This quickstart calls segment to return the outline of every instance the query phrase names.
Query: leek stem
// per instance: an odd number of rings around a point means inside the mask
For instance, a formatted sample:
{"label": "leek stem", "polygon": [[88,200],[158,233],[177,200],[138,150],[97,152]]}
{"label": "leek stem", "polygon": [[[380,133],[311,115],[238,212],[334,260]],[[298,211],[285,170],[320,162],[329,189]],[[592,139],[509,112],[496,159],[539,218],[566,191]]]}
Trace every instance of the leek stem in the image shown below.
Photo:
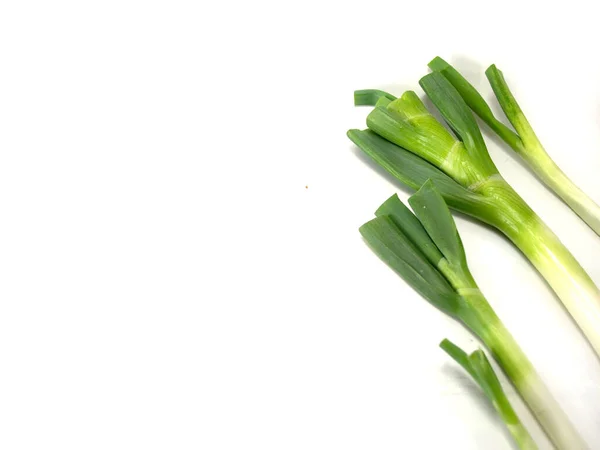
{"label": "leek stem", "polygon": [[[563,450],[585,449],[586,445],[560,406],[553,397],[527,357],[491,307],[486,299],[478,288],[467,269],[467,276],[461,278],[464,282],[459,282],[462,287],[458,289],[461,296],[466,299],[470,307],[468,313],[463,314],[463,319],[468,327],[479,337],[515,387],[531,411],[556,447]],[[509,430],[520,444],[519,439],[526,440],[528,435],[527,430],[520,430],[517,425],[514,430],[509,425]],[[520,448],[536,448],[532,441],[532,446]]]}
{"label": "leek stem", "polygon": [[499,229],[517,246],[532,263],[555,292],[589,341],[596,353],[600,356],[600,291],[590,277],[560,240],[502,177],[497,177],[480,186],[477,191],[490,199],[488,207],[478,217]]}
{"label": "leek stem", "polygon": [[[468,300],[469,305],[478,305],[472,309],[477,312],[477,317],[472,322],[484,325],[479,327],[470,327],[490,351],[495,359],[513,384],[531,411],[556,447],[563,450],[586,449],[587,446],[562,409],[551,394],[547,387],[513,337],[495,313],[479,289],[467,289],[460,294]],[[515,429],[516,434],[522,435],[521,430]]]}
{"label": "leek stem", "polygon": [[[482,339],[490,350],[494,358],[504,370],[527,405],[544,429],[554,444],[559,449],[571,450],[589,448],[579,435],[567,416],[551,394],[545,384],[512,336],[499,320],[498,320],[489,324]],[[523,431],[517,428],[513,430],[509,425],[509,430],[518,442]]]}

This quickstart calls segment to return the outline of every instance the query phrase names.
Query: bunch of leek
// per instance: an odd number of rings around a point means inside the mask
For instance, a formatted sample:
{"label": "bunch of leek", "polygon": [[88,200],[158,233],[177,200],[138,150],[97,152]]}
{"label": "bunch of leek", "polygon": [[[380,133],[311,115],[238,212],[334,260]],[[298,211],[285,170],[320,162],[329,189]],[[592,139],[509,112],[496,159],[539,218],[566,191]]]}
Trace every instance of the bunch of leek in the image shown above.
{"label": "bunch of leek", "polygon": [[379,164],[407,186],[417,190],[427,179],[432,179],[449,206],[495,227],[507,236],[528,258],[549,283],[589,340],[596,352],[600,356],[600,292],[588,275],[557,237],[501,176],[489,155],[481,133],[469,108],[455,88],[442,74],[435,72],[421,78],[420,84],[458,138],[454,136],[430,114],[416,94],[410,90],[397,99],[380,91],[356,91],[356,104],[375,104],[367,119],[368,130],[349,130],[348,137]]}
{"label": "bunch of leek", "polygon": [[[585,445],[524,354],[484,297],[473,278],[467,264],[464,248],[449,210],[440,194],[435,188],[432,181],[428,181],[422,188],[409,199],[414,214],[394,195],[380,206],[375,214],[376,218],[366,223],[360,228],[360,232],[374,252],[429,302],[461,322],[482,341],[511,380],[522,397],[556,446],[562,449],[583,449]],[[529,443],[527,433],[513,422],[507,423],[511,432],[525,445]],[[458,355],[451,351],[452,356]]]}
{"label": "bunch of leek", "polygon": [[443,59],[436,57],[428,64],[431,69],[442,74],[457,90],[468,105],[484,122],[522,158],[539,178],[553,191],[600,236],[600,207],[568,178],[547,153],[539,140],[510,90],[501,71],[492,64],[485,72],[495,95],[501,107],[516,133],[497,119],[486,102],[476,89],[456,70]]}

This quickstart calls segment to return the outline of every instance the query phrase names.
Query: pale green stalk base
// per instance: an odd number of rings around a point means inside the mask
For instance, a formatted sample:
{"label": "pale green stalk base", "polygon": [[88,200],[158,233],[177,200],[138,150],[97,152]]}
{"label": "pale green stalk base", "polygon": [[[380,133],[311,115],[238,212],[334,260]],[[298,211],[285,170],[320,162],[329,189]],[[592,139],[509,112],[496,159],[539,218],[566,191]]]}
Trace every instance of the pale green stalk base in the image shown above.
{"label": "pale green stalk base", "polygon": [[489,213],[481,215],[482,219],[498,228],[520,249],[547,281],[581,329],[598,355],[600,355],[600,291],[586,272],[559,239],[529,207],[519,195],[500,176],[478,187],[478,191],[490,199]]}
{"label": "pale green stalk base", "polygon": [[[566,415],[548,390],[528,359],[509,332],[502,323],[478,288],[468,269],[461,270],[455,266],[452,270],[441,265],[440,269],[445,275],[453,272],[454,276],[449,280],[469,306],[468,311],[462,311],[460,315],[467,326],[482,340],[513,384],[555,446],[560,450],[574,450],[587,449],[586,445]],[[509,427],[509,431],[518,435],[517,442],[521,439],[526,448],[533,449],[537,448],[533,442],[525,442],[530,438],[526,430],[521,430],[519,419],[515,416],[512,420],[513,428]],[[494,178],[494,184],[501,186],[506,185],[516,195],[504,180]],[[507,411],[498,411],[507,423],[511,421],[510,416],[506,416]],[[555,241],[570,255],[555,236]],[[501,405],[493,405],[498,409]]]}
{"label": "pale green stalk base", "polygon": [[521,450],[538,450],[538,447],[532,439],[530,435],[527,431],[523,426],[521,422],[513,425],[507,424],[508,429],[513,438]]}
{"label": "pale green stalk base", "polygon": [[598,355],[600,355],[600,291],[588,275],[548,227],[539,218],[537,222],[531,222],[523,225],[517,234],[509,230],[508,236],[523,252],[547,281],[586,336]]}
{"label": "pale green stalk base", "polygon": [[[491,317],[486,317],[486,325],[480,334],[481,338],[513,384],[531,411],[558,450],[580,450],[588,448],[566,415],[558,404],[512,336],[496,316],[495,320]],[[522,425],[515,423],[513,427],[509,426],[509,430],[521,447],[532,449],[537,448],[529,436],[526,430],[522,430]],[[473,293],[482,297],[480,301],[486,301],[481,294]]]}
{"label": "pale green stalk base", "polygon": [[527,404],[544,428],[554,444],[560,450],[584,450],[590,448],[574,428],[569,419],[563,411],[537,373],[534,372],[527,378],[522,381],[520,386],[516,386]]}
{"label": "pale green stalk base", "polygon": [[527,149],[519,153],[538,177],[568,205],[596,234],[600,236],[600,206],[594,202],[591,198],[575,185],[550,157],[536,138],[537,142],[529,143]]}

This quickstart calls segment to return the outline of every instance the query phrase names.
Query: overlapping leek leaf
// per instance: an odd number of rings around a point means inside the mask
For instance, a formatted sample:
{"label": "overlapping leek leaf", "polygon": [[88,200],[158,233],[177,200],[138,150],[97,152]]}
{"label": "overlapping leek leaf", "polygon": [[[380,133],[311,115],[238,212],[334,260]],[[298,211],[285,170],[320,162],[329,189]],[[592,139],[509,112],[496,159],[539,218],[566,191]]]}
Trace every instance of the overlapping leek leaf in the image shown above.
{"label": "overlapping leek leaf", "polygon": [[[499,321],[486,300],[482,302],[478,288],[468,268],[465,253],[453,219],[442,197],[434,185],[431,179],[408,200],[415,212],[411,212],[394,194],[376,210],[376,217],[362,226],[359,231],[376,254],[407,281],[412,287],[435,306],[466,324],[474,333],[483,339],[488,334],[486,330],[490,323],[495,324]],[[460,291],[475,295],[461,295]]]}
{"label": "overlapping leek leaf", "polygon": [[451,357],[469,373],[474,380],[481,388],[506,425],[509,431],[521,450],[532,450],[538,448],[530,435],[521,422],[505,394],[499,381],[491,365],[484,352],[480,349],[468,354],[447,339],[440,342],[440,347]]}
{"label": "overlapping leek leaf", "polygon": [[403,233],[389,216],[380,216],[368,222],[361,227],[360,231],[376,254],[399,274],[419,293],[437,307],[448,314],[456,317],[459,311],[459,297],[453,288],[438,270],[428,261],[426,257],[410,239]]}
{"label": "overlapping leek leaf", "polygon": [[506,116],[516,132],[512,130],[497,119],[486,102],[476,89],[455,69],[443,59],[437,57],[428,64],[432,70],[441,74],[451,83],[471,109],[499,136],[517,153],[521,156],[539,178],[552,190],[600,236],[600,207],[568,178],[550,157],[542,145],[511,91],[501,71],[492,64],[486,71],[486,75],[497,99]]}
{"label": "overlapping leek leaf", "polygon": [[416,155],[384,139],[371,130],[358,130],[354,129],[347,132],[348,137],[365,153],[402,183],[414,190],[419,189],[427,180],[431,179],[442,194],[447,203],[457,210],[470,214],[475,214],[481,208],[484,201],[483,197],[467,189],[433,165]]}

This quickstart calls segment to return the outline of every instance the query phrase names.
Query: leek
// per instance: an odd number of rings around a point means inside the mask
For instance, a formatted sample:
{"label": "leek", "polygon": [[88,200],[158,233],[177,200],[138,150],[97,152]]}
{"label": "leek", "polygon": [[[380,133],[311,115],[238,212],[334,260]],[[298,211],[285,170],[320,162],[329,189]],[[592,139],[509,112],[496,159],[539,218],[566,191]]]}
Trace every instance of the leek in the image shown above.
{"label": "leek", "polygon": [[522,450],[534,450],[538,448],[531,436],[523,425],[509,402],[491,365],[484,352],[479,349],[470,354],[466,354],[464,351],[448,340],[446,339],[440,343],[440,347],[460,365],[466,370],[482,389],[505,424],[518,446]]}
{"label": "leek", "polygon": [[439,309],[461,322],[484,343],[509,378],[555,445],[561,449],[581,449],[586,447],[567,417],[551,395],[527,358],[480,291],[470,272],[461,240],[449,210],[433,183],[430,179],[409,200],[414,214],[394,195],[375,212],[376,218],[361,226],[360,232],[374,252],[420,294]]}
{"label": "leek", "polygon": [[600,235],[600,207],[578,187],[569,178],[548,155],[510,90],[501,71],[492,64],[485,72],[497,99],[506,116],[516,131],[512,130],[497,119],[493,114],[489,106],[475,88],[455,69],[441,58],[437,57],[428,64],[431,69],[442,74],[456,89],[471,109],[503,140],[521,157],[537,176],[573,210],[596,234]]}
{"label": "leek", "polygon": [[434,72],[421,79],[420,84],[458,137],[456,138],[430,114],[416,94],[410,91],[395,100],[373,94],[371,100],[377,104],[366,120],[370,130],[349,130],[348,137],[385,169],[409,187],[417,190],[428,178],[433,180],[450,207],[474,217],[500,230],[518,247],[539,271],[556,293],[588,339],[598,355],[600,355],[600,292],[586,272],[555,235],[501,176],[489,155],[480,131],[470,110],[458,92],[442,74]]}

